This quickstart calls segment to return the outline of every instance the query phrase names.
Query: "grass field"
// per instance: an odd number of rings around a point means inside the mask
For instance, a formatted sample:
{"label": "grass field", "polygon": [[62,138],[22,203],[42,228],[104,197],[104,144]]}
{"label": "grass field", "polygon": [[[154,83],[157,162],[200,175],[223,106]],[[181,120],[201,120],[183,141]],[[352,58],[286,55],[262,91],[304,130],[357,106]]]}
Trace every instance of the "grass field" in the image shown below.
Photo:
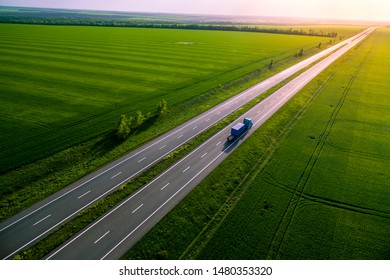
{"label": "grass field", "polygon": [[244,75],[270,63],[271,59],[279,59],[294,54],[301,48],[313,47],[325,38],[230,32],[116,28],[15,25],[2,24],[0,28],[0,68],[1,116],[0,153],[1,161],[0,172],[10,170],[17,166],[30,162],[112,130],[121,114],[134,112],[140,110],[145,113],[154,112],[156,104],[164,97],[170,106],[193,98],[219,85]]}
{"label": "grass field", "polygon": [[390,259],[390,253],[390,174],[390,118],[390,86],[388,65],[390,61],[390,29],[378,30],[359,46],[351,51],[311,83],[275,116],[252,136],[203,182],[174,210],[125,256],[125,258],[155,258],[163,254],[169,258],[224,259]]}

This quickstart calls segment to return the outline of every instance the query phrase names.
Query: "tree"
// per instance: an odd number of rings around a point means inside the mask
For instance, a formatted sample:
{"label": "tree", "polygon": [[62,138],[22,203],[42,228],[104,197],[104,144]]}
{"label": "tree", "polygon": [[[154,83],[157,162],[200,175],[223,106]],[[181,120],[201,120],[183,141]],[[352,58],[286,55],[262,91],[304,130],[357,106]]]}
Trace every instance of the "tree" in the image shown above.
{"label": "tree", "polygon": [[130,126],[131,122],[131,119],[128,119],[125,115],[121,115],[117,128],[116,133],[117,138],[120,140],[125,140],[128,136],[129,135],[131,130]]}
{"label": "tree", "polygon": [[158,103],[156,107],[157,107],[157,112],[160,116],[161,115],[167,112],[168,110],[167,101],[164,99]]}
{"label": "tree", "polygon": [[303,54],[303,49],[301,49],[298,55],[299,56],[301,57]]}
{"label": "tree", "polygon": [[145,117],[142,113],[141,111],[137,111],[132,119],[131,125],[131,129],[132,127],[133,129],[138,127],[145,121]]}

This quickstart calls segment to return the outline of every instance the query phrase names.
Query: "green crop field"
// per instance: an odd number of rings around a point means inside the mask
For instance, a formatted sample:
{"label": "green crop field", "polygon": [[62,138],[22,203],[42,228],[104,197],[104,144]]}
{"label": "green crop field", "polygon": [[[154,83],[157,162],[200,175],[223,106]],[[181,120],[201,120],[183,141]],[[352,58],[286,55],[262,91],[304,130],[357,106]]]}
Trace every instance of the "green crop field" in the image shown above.
{"label": "green crop field", "polygon": [[126,254],[125,258],[155,258],[162,255],[168,258],[225,259],[390,259],[390,89],[389,71],[390,55],[390,29],[383,28],[377,30],[366,40],[347,54],[313,81],[252,136],[208,177],[140,242]]}
{"label": "green crop field", "polygon": [[177,30],[118,28],[67,26],[42,26],[1,24],[0,29],[0,72],[1,112],[0,155],[1,161],[0,172],[4,172],[108,132],[114,128],[121,114],[134,112],[139,110],[145,113],[155,111],[156,104],[164,97],[171,107],[193,98],[217,86],[242,76],[270,63],[271,59],[281,59],[294,54],[301,48],[315,47],[319,42],[328,42],[326,38],[231,32]]}

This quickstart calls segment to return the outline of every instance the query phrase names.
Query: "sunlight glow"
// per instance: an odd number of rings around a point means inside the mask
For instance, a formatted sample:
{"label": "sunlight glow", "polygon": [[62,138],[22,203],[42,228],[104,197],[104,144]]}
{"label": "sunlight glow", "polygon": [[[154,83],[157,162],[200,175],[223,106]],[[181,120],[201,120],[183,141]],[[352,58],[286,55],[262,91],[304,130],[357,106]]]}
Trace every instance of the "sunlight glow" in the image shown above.
{"label": "sunlight glow", "polygon": [[333,19],[347,20],[390,21],[390,1],[386,0],[275,0],[163,0],[112,0],[108,1],[104,0],[58,0],[54,1],[50,0],[0,0],[0,6],[14,6],[37,7],[98,10],[126,11],[135,12],[152,12],[175,13],[205,14],[224,15],[270,16],[275,17]]}

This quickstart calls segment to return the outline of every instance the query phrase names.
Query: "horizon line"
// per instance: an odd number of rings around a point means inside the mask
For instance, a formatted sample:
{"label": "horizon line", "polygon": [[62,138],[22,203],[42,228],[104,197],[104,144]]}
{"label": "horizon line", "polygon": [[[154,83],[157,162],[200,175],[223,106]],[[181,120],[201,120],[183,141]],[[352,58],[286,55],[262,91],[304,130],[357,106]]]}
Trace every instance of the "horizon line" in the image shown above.
{"label": "horizon line", "polygon": [[[37,9],[54,10],[77,11],[82,11],[105,12],[110,12],[122,14],[148,14],[171,15],[180,15],[195,16],[199,17],[203,16],[218,17],[227,17],[236,18],[245,17],[255,19],[269,18],[270,19],[277,19],[294,20],[309,21],[314,24],[317,24],[316,21],[325,24],[348,24],[361,25],[373,23],[381,24],[386,25],[390,24],[390,21],[375,20],[359,19],[347,19],[325,18],[304,17],[286,16],[280,16],[258,15],[243,15],[224,14],[202,13],[175,12],[143,11],[125,10],[127,11],[100,9],[90,9],[68,8],[37,7],[26,6],[22,6],[0,5],[0,8],[14,8]],[[323,23],[325,21],[328,23]]]}

